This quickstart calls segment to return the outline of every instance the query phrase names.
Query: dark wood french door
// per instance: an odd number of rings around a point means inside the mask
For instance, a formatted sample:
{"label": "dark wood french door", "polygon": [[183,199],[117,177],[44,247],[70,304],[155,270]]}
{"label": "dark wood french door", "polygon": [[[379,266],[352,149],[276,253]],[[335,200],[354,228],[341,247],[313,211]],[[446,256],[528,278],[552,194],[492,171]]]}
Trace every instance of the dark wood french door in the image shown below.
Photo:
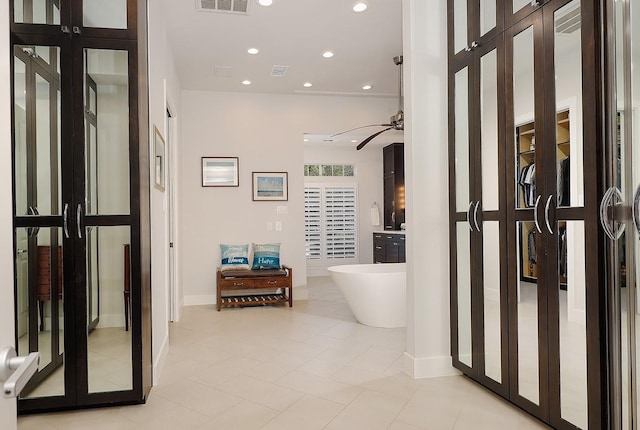
{"label": "dark wood french door", "polygon": [[[149,330],[142,327],[150,315],[142,313],[141,264],[141,195],[145,195],[141,182],[139,161],[146,153],[139,141],[138,46],[135,27],[138,2],[129,0],[114,4],[84,0],[37,2],[29,0],[13,0],[12,5],[13,84],[14,214],[16,261],[16,341],[20,354],[37,351],[44,357],[37,376],[19,399],[19,411],[25,412],[141,402],[146,394],[145,382],[150,364],[142,366],[150,350]],[[131,302],[131,321],[125,320],[125,266],[130,267]],[[126,258],[125,247],[131,247],[131,253]]]}
{"label": "dark wood french door", "polygon": [[[504,31],[482,35],[472,26],[467,48],[450,53],[449,101],[450,109],[451,256],[452,350],[454,367],[556,428],[606,428],[608,419],[605,288],[604,238],[598,222],[599,202],[603,194],[603,159],[597,155],[603,151],[602,86],[599,64],[597,12],[594,3],[578,0],[523,1],[497,2],[496,23],[504,22]],[[478,11],[475,2],[466,2],[468,12]],[[495,52],[495,68],[489,67],[491,56]]]}

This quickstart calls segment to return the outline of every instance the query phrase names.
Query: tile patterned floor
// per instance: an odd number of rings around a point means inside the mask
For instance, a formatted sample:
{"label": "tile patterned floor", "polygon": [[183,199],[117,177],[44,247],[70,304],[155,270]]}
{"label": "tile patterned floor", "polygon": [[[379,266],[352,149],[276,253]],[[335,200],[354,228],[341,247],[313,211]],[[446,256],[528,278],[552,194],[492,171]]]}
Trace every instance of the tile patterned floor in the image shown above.
{"label": "tile patterned floor", "polygon": [[158,386],[153,389],[146,405],[19,417],[19,430],[131,429],[312,430],[466,430],[527,430],[547,427],[462,376],[414,380],[402,372],[401,360],[405,347],[405,330],[373,328],[357,324],[340,294],[327,278],[311,278],[309,282],[310,300],[295,302],[293,307],[268,307],[216,310],[211,306],[187,307],[180,323],[171,324],[170,353]]}

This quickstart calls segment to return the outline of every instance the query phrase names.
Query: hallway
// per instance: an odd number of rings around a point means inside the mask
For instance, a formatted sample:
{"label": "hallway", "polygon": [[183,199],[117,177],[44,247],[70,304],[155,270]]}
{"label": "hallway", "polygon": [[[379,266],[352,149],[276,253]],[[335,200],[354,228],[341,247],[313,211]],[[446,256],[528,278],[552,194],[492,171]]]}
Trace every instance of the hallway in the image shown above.
{"label": "hallway", "polygon": [[216,312],[213,306],[186,307],[181,322],[171,325],[171,348],[159,385],[153,389],[147,405],[19,417],[19,430],[130,429],[242,429],[413,430],[462,430],[467,429],[516,430],[548,428],[464,377],[453,377],[413,380],[402,371],[402,358],[405,346],[405,330],[373,328],[357,324],[339,292],[328,278],[309,278],[309,301],[294,302],[294,307],[270,307],[231,309]]}

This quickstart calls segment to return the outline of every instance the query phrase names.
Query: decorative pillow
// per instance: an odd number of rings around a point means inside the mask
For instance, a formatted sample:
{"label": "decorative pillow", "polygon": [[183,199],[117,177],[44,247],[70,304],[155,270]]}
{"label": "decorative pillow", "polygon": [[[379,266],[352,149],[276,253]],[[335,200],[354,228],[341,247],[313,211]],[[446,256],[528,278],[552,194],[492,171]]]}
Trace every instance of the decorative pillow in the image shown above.
{"label": "decorative pillow", "polygon": [[253,259],[252,270],[265,269],[281,269],[280,260],[280,243],[271,243],[269,244],[253,244]]}
{"label": "decorative pillow", "polygon": [[221,263],[221,271],[232,269],[249,269],[249,244],[241,245],[228,245],[220,244],[222,260]]}

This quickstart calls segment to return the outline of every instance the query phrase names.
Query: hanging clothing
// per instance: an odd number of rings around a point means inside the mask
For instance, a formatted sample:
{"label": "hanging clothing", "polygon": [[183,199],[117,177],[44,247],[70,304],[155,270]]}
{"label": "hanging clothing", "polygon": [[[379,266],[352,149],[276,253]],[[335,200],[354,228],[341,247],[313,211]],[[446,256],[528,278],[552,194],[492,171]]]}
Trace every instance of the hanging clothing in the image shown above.
{"label": "hanging clothing", "polygon": [[535,204],[536,187],[535,182],[535,163],[531,164],[523,167],[520,173],[518,183],[521,186],[524,206],[528,208],[533,207]]}

